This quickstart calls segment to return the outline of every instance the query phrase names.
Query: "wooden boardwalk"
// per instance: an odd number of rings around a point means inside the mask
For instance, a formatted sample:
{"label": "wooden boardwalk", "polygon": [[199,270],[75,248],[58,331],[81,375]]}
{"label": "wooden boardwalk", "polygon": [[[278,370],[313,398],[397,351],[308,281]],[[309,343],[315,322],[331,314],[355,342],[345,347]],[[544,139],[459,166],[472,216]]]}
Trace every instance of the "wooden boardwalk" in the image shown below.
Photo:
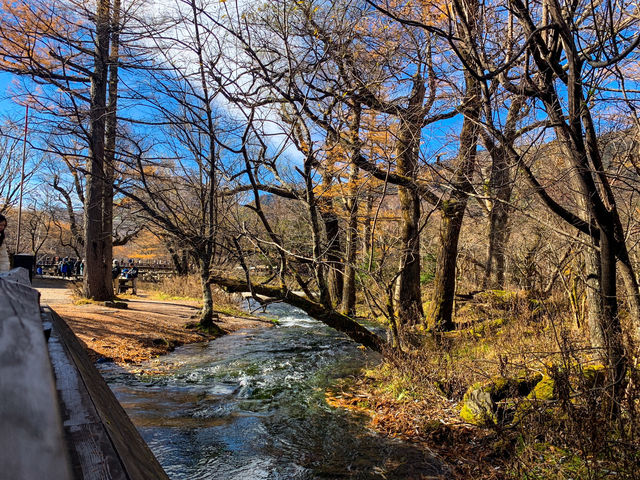
{"label": "wooden boardwalk", "polygon": [[40,308],[38,292],[30,287],[26,270],[18,269],[0,275],[0,409],[0,477],[14,480],[37,480],[42,479],[77,480],[84,479],[162,480],[169,479],[88,357],[81,343],[62,319],[48,307]]}

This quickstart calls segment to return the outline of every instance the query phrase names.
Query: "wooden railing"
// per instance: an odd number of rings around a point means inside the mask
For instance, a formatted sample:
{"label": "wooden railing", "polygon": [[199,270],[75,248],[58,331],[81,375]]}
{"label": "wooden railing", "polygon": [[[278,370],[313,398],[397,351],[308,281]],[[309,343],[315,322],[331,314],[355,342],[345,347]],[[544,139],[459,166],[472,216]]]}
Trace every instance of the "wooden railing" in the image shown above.
{"label": "wooden railing", "polygon": [[53,374],[44,334],[39,305],[39,292],[30,287],[27,270],[21,268],[0,274],[0,429],[0,476],[9,479],[42,479],[53,478],[63,480],[72,478]]}
{"label": "wooden railing", "polygon": [[17,269],[0,274],[0,478],[15,480],[37,480],[44,479],[67,480],[103,480],[111,479],[134,480],[168,480],[167,476],[98,371],[91,362],[82,344],[63,320],[49,307],[40,308],[38,291],[30,287],[27,270]]}

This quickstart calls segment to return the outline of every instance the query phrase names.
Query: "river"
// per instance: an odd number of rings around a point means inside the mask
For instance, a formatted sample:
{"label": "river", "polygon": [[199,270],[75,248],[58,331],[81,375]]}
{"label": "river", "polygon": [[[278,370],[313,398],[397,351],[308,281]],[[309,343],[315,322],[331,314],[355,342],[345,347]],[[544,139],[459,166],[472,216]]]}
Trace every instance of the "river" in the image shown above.
{"label": "river", "polygon": [[173,480],[220,479],[228,480],[367,479],[419,479],[441,474],[439,463],[428,454],[408,444],[380,436],[366,428],[366,421],[350,412],[328,407],[323,393],[328,385],[366,365],[374,365],[380,361],[377,355],[361,350],[345,336],[308,317],[304,312],[282,303],[268,306],[265,316],[278,319],[275,327],[238,332],[207,343],[184,346],[143,366],[142,371],[163,371],[157,374],[131,373],[113,365],[103,364],[101,370],[106,380],[167,473]]}

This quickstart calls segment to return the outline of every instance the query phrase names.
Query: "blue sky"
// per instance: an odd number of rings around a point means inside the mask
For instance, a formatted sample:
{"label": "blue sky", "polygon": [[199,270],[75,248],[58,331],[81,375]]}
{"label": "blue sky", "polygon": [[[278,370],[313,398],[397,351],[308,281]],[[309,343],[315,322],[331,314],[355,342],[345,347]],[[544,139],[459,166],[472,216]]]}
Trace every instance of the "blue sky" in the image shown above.
{"label": "blue sky", "polygon": [[3,117],[10,115],[12,117],[20,111],[24,113],[24,107],[16,104],[11,98],[9,88],[14,75],[8,73],[0,72],[0,104]]}

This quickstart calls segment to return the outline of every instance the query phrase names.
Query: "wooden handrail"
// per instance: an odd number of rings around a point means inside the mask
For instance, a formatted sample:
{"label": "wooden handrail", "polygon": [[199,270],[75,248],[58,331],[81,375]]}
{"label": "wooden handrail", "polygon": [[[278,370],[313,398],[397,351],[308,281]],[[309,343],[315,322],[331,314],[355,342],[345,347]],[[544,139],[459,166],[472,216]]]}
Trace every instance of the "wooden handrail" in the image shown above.
{"label": "wooden handrail", "polygon": [[39,292],[30,287],[27,269],[19,268],[5,273],[0,273],[0,400],[0,471],[3,478],[12,479],[39,479],[52,478],[66,480],[72,477],[58,404],[55,383],[49,358],[40,315]]}

